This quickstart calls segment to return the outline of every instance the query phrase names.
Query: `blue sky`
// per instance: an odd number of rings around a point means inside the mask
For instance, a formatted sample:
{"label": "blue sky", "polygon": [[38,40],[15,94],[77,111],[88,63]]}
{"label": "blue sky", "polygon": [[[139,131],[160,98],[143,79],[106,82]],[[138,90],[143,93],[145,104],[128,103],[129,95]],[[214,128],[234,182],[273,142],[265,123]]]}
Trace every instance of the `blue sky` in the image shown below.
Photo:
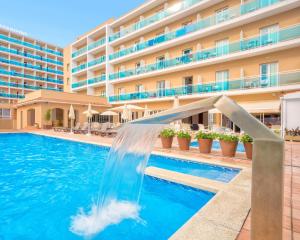
{"label": "blue sky", "polygon": [[26,32],[29,36],[64,47],[68,44],[75,40],[76,37],[90,30],[108,19],[112,17],[117,17],[122,15],[134,8],[145,2],[145,0],[2,0],[1,5],[0,24]]}

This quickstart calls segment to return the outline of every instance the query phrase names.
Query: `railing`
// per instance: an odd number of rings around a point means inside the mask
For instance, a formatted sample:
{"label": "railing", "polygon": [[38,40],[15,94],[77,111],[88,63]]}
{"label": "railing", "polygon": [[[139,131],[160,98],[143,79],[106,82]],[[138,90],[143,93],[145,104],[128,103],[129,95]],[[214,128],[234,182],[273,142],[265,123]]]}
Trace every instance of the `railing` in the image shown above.
{"label": "railing", "polygon": [[18,88],[23,89],[21,88],[28,89],[37,90],[42,89],[58,91],[62,91],[62,89],[55,88],[51,87],[47,87],[35,86],[27,84],[22,84],[10,82],[11,83],[3,81],[0,80],[0,86],[5,86]]}
{"label": "railing", "polygon": [[18,55],[30,58],[37,60],[44,61],[50,63],[52,63],[58,65],[63,66],[63,62],[54,60],[49,58],[45,58],[41,56],[36,55],[29,53],[27,53],[14,49],[7,48],[3,46],[0,46],[0,51],[1,51]]}
{"label": "railing", "polygon": [[97,76],[97,77],[86,80],[76,82],[72,84],[72,88],[75,88],[73,89],[85,86],[88,84],[94,84],[100,82],[102,82],[106,80],[106,76],[104,75],[100,75],[102,76]]}
{"label": "railing", "polygon": [[84,53],[97,47],[105,44],[106,40],[105,38],[102,38],[92,43],[87,46],[84,47],[77,50],[72,53],[72,58],[74,58]]}
{"label": "railing", "polygon": [[26,97],[24,95],[16,94],[11,94],[3,92],[0,92],[0,97],[10,98],[17,99],[22,99]]}
{"label": "railing", "polygon": [[91,67],[102,63],[105,62],[106,58],[105,56],[102,56],[92,61],[88,62],[88,67]]}
{"label": "railing", "polygon": [[44,68],[40,66],[29,64],[31,63],[23,63],[19,61],[14,60],[10,60],[6,58],[0,57],[0,62],[17,66],[33,69],[43,71],[49,72],[57,74],[63,75],[63,73],[62,71],[58,71],[50,68]]}
{"label": "railing", "polygon": [[106,76],[104,75],[103,75],[90,79],[88,79],[88,84],[92,84],[105,81],[106,80]]}
{"label": "railing", "polygon": [[187,64],[201,61],[235,53],[266,46],[289,40],[295,39],[300,37],[300,24],[290,27],[286,28],[274,33],[252,37],[244,40],[231,43],[226,46],[207,49],[201,51],[194,54],[184,55],[183,56],[164,61],[160,61],[156,63],[147,65],[145,67],[141,67],[134,69],[129,70],[110,74],[109,79],[112,80],[129,77],[141,74],[169,68],[176,66],[186,65]]}
{"label": "railing", "polygon": [[161,20],[165,18],[175,14],[188,8],[202,1],[200,0],[182,0],[184,1],[180,2],[165,10],[160,11],[160,12],[150,16],[130,26],[125,28],[120,31],[113,34],[108,38],[110,42],[120,38],[129,34]]}
{"label": "railing", "polygon": [[0,34],[0,39],[10,42],[18,44],[31,48],[53,54],[59,56],[63,56],[63,53],[58,51],[53,50],[48,48],[44,48],[38,45],[27,42],[11,37],[5,36],[7,35]]}
{"label": "railing", "polygon": [[72,84],[72,88],[77,88],[87,85],[87,80],[82,80],[84,81],[80,81],[73,83]]}
{"label": "railing", "polygon": [[110,55],[109,58],[111,60],[125,56],[145,49],[168,41],[178,38],[197,31],[203,29],[213,26],[218,24],[241,16],[246,14],[277,3],[283,0],[257,0],[235,7],[233,7],[223,11],[222,14],[218,13],[215,14],[201,20],[193,24],[180,28],[175,31],[169,33],[163,34],[159,36],[144,42],[136,44],[133,46],[119,51]]}
{"label": "railing", "polygon": [[106,60],[105,56],[102,56],[94,60],[87,63],[82,64],[72,69],[72,73],[75,73],[82,70],[86,69],[87,67],[91,67],[102,63],[105,62],[105,58]]}
{"label": "railing", "polygon": [[151,91],[129,93],[120,95],[110,96],[109,99],[110,102],[123,101],[137,100],[148,99],[163,98],[168,97],[189,95],[210,93],[226,91],[237,90],[241,90],[258,89],[272,87],[277,87],[296,84],[300,84],[300,71],[298,70],[296,71],[270,75],[265,75],[250,77],[246,77],[243,79],[234,80],[230,80],[222,82],[212,82],[194,85],[183,86],[175,88],[163,89],[159,89]]}
{"label": "railing", "polygon": [[46,78],[38,76],[35,76],[27,74],[23,74],[12,70],[10,71],[4,69],[0,69],[0,74],[6,75],[19,77],[24,78],[26,78],[34,80],[38,80],[48,82],[59,84],[63,84],[63,80],[61,79],[54,79],[50,77]]}

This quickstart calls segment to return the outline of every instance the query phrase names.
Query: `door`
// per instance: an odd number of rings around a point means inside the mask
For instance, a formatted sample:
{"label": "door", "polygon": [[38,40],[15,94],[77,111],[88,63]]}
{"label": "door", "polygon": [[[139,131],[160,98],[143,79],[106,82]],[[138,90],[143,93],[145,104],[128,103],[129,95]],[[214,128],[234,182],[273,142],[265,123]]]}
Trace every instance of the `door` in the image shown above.
{"label": "door", "polygon": [[165,56],[161,56],[156,59],[157,69],[163,69],[164,67],[165,60]]}
{"label": "door", "polygon": [[277,86],[278,84],[278,63],[276,62],[272,63],[268,63],[262,64],[260,66],[260,86],[262,87]]}
{"label": "door", "polygon": [[193,92],[193,77],[191,76],[189,77],[185,77],[183,80],[184,90],[185,94],[192,94]]}
{"label": "door", "polygon": [[166,87],[165,80],[161,80],[163,81],[158,81],[157,84],[157,95],[158,97],[162,97],[165,96],[165,89]]}
{"label": "door", "polygon": [[215,44],[216,52],[217,56],[222,56],[220,55],[228,54],[229,50],[229,43],[228,39],[221,39],[223,40],[216,41]]}
{"label": "door", "polygon": [[216,74],[216,89],[214,90],[227,90],[228,88],[229,72],[228,70],[223,70],[225,71],[217,71]]}
{"label": "door", "polygon": [[260,31],[260,35],[261,45],[266,45],[276,43],[278,42],[278,34],[279,28],[278,24],[274,24],[276,25],[273,25],[261,28]]}

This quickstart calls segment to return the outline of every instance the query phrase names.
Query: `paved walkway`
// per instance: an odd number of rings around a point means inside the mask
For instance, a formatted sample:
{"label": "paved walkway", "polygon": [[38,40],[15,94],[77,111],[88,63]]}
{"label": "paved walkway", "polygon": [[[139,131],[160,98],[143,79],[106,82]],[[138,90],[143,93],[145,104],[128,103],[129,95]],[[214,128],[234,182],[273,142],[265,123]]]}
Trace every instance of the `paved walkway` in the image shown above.
{"label": "paved walkway", "polygon": [[[286,142],[285,150],[284,179],[284,206],[283,229],[283,240],[300,240],[300,143],[292,142]],[[251,213],[249,213],[248,217],[237,239],[238,240],[250,240],[250,225]]]}

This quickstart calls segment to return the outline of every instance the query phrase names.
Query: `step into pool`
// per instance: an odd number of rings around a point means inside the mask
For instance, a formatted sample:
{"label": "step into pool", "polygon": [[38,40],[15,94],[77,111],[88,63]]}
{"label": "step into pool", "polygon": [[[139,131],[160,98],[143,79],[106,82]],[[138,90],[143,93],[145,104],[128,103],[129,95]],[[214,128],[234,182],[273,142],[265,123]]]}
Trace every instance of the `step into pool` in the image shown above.
{"label": "step into pool", "polygon": [[[93,202],[97,200],[100,181],[103,168],[109,149],[105,147],[24,133],[25,134],[0,134],[0,239],[83,239],[70,231],[71,218],[81,209],[87,211]],[[209,192],[196,189],[146,176],[142,188],[140,199],[141,210],[139,221],[125,220],[119,224],[110,226],[99,234],[92,239],[123,239],[127,240],[154,239],[162,240],[167,239],[212,198],[214,194]]]}

